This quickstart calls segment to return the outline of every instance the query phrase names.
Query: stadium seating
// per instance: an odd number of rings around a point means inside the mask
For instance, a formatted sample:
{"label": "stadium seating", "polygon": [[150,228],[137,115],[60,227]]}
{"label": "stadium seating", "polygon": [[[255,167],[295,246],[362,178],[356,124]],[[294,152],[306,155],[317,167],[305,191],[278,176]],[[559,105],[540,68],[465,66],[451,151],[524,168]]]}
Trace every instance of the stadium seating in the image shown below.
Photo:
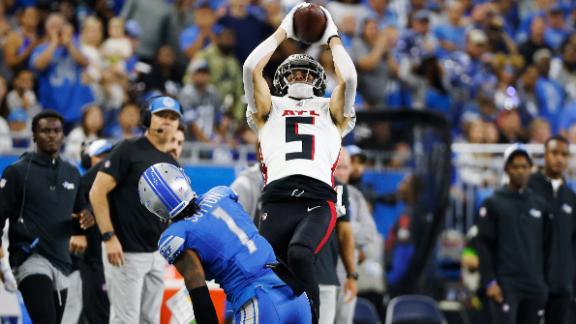
{"label": "stadium seating", "polygon": [[358,297],[357,300],[354,314],[353,323],[356,324],[375,324],[380,323],[378,312],[372,303],[366,299]]}
{"label": "stadium seating", "polygon": [[386,320],[385,324],[447,324],[446,320],[435,301],[429,297],[418,295],[405,295],[393,298],[388,306]]}

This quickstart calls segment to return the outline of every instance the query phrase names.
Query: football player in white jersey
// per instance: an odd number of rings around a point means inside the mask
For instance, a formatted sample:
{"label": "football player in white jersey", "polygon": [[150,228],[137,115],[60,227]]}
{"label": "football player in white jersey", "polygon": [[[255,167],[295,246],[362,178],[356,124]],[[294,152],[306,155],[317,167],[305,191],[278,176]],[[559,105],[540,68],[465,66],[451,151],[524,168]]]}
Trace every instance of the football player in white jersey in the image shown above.
{"label": "football player in white jersey", "polygon": [[261,234],[270,242],[279,258],[287,263],[300,282],[300,287],[306,291],[311,300],[313,314],[318,314],[319,300],[318,284],[314,274],[315,256],[327,241],[336,223],[336,193],[334,189],[333,174],[341,146],[341,139],[354,127],[355,119],[354,107],[357,79],[356,70],[338,35],[338,31],[328,11],[322,8],[327,18],[327,26],[319,44],[328,45],[331,50],[338,78],[338,84],[330,98],[323,98],[326,82],[323,67],[309,56],[302,54],[292,55],[279,66],[274,77],[274,95],[272,95],[262,72],[278,45],[289,37],[297,40],[293,30],[293,14],[299,7],[311,5],[304,3],[295,7],[284,19],[280,27],[250,54],[243,65],[243,78],[248,107],[246,114],[249,125],[257,132],[260,144],[259,156],[266,185],[263,190],[260,229]]}

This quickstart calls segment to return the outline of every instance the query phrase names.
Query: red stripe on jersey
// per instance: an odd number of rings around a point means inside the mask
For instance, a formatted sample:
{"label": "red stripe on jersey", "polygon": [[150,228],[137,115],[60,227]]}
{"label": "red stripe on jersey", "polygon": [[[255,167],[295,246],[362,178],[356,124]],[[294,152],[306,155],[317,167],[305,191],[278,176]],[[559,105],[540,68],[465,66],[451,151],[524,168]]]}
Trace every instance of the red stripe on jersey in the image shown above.
{"label": "red stripe on jersey", "polygon": [[258,161],[260,166],[260,170],[262,174],[265,186],[267,184],[268,176],[267,171],[267,167],[264,163],[263,155],[262,150],[260,143],[258,143],[257,148],[258,149],[257,156]]}
{"label": "red stripe on jersey", "polygon": [[265,164],[262,161],[260,164],[260,169],[263,176],[264,184],[265,185],[267,184],[268,176],[267,172],[267,168]]}
{"label": "red stripe on jersey", "polygon": [[334,174],[336,168],[339,160],[340,153],[342,149],[342,146],[339,150],[337,158],[333,165],[332,164],[331,171],[331,177],[332,187],[335,187],[335,183]]}
{"label": "red stripe on jersey", "polygon": [[328,205],[329,205],[330,211],[331,216],[329,225],[327,230],[324,236],[319,244],[316,248],[314,252],[314,254],[318,254],[327,242],[334,229],[336,223],[337,215],[334,203],[331,201],[327,201]]}

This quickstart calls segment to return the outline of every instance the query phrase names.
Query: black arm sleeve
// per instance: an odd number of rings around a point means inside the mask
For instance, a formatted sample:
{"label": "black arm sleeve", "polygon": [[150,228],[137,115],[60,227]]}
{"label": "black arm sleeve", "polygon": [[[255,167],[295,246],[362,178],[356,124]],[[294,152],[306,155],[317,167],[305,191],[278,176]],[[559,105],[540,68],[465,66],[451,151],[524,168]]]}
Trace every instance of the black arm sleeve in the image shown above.
{"label": "black arm sleeve", "polygon": [[[11,165],[4,169],[4,171],[0,180],[0,238],[3,234],[2,231],[4,227],[6,220],[10,218],[13,222],[18,216],[22,207],[23,182],[15,166]],[[1,247],[1,240],[0,245]]]}
{"label": "black arm sleeve", "polygon": [[497,250],[497,215],[489,198],[484,202],[479,210],[477,218],[478,234],[476,244],[478,250],[482,287],[486,287],[491,281],[496,279],[495,259]]}
{"label": "black arm sleeve", "polygon": [[193,307],[196,323],[201,324],[217,324],[218,322],[216,311],[210,297],[209,291],[206,285],[200,286],[188,291],[193,304]]}

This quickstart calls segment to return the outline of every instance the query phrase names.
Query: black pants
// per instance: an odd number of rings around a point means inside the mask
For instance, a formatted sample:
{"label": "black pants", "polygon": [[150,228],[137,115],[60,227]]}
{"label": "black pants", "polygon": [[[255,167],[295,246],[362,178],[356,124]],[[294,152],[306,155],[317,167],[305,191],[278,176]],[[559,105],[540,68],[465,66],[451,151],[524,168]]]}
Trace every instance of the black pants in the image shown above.
{"label": "black pants", "polygon": [[262,206],[260,224],[260,232],[271,244],[278,258],[285,262],[299,280],[312,303],[312,311],[317,315],[319,308],[319,295],[318,284],[314,268],[315,256],[327,242],[334,228],[336,221],[336,214],[334,203],[330,201],[302,199],[295,199],[290,201],[274,202],[264,202]]}
{"label": "black pants", "polygon": [[65,308],[67,295],[67,290],[63,290],[59,292],[54,290],[54,286],[52,281],[47,275],[32,275],[27,277],[19,284],[18,288],[21,293],[27,310],[33,323],[57,324],[61,322],[62,316]]}
{"label": "black pants", "polygon": [[85,263],[82,261],[78,264],[82,280],[82,285],[83,307],[82,313],[89,323],[108,323],[109,321],[110,303],[105,288],[105,283],[103,265],[99,264]]}
{"label": "black pants", "polygon": [[547,296],[543,294],[540,296],[526,295],[514,292],[504,290],[504,300],[501,304],[491,301],[491,308],[493,324],[539,324],[544,314]]}
{"label": "black pants", "polygon": [[551,294],[548,296],[548,300],[546,304],[545,319],[545,324],[568,324],[570,316],[570,307],[573,305],[571,296],[567,295],[555,295]]}

